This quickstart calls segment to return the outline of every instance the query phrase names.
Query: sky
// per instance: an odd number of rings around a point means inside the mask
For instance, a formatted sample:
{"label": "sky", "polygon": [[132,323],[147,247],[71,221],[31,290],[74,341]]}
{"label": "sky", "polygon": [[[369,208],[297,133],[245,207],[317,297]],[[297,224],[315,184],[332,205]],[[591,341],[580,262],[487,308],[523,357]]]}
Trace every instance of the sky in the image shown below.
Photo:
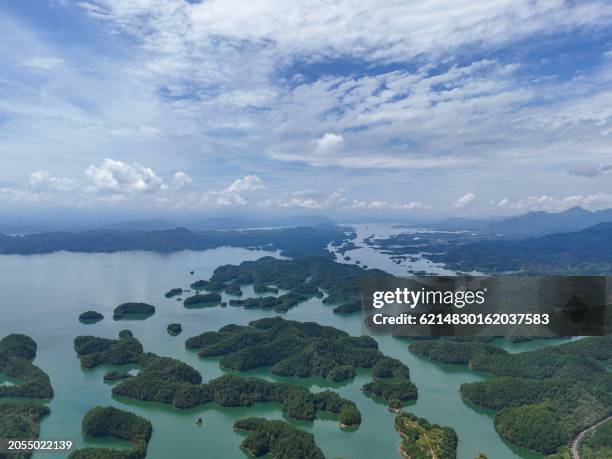
{"label": "sky", "polygon": [[0,211],[21,214],[62,211],[214,214],[324,214],[332,217],[369,216],[496,216],[539,210],[558,212],[578,205],[593,210],[612,207],[612,2],[604,0],[337,0],[333,1],[237,0],[0,0]]}

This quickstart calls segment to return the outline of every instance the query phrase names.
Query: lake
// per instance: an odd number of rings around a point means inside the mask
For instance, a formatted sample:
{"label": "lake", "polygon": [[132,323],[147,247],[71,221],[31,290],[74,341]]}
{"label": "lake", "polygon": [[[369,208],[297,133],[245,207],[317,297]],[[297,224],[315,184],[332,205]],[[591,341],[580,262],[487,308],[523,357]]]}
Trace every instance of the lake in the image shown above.
{"label": "lake", "polygon": [[[121,329],[130,328],[147,351],[184,360],[201,372],[205,380],[223,375],[216,358],[199,359],[196,353],[185,349],[184,342],[188,337],[232,323],[244,324],[258,318],[275,315],[273,311],[249,310],[234,307],[187,310],[175,299],[165,299],[164,293],[174,287],[186,288],[195,280],[208,278],[218,265],[256,259],[271,253],[235,248],[220,248],[198,252],[185,251],[169,254],[130,252],[107,254],[89,254],[61,253],[27,256],[0,256],[0,290],[3,296],[1,305],[0,337],[10,333],[22,333],[32,336],[38,344],[38,353],[35,363],[50,375],[56,396],[50,403],[51,415],[42,422],[40,439],[70,439],[78,445],[126,447],[128,443],[114,440],[84,440],[80,434],[80,424],[84,414],[95,405],[111,405],[131,411],[150,420],[154,430],[147,457],[153,459],[210,457],[241,458],[247,457],[238,447],[244,435],[232,431],[232,423],[241,417],[254,416],[282,419],[280,404],[260,404],[246,408],[224,408],[211,403],[192,410],[178,411],[160,404],[113,399],[110,385],[103,382],[102,376],[110,367],[82,370],[73,348],[73,338],[84,334],[114,338]],[[542,457],[505,444],[493,429],[492,414],[489,410],[469,406],[461,400],[458,390],[461,383],[481,380],[486,376],[470,371],[467,367],[433,363],[410,353],[406,348],[410,341],[389,337],[377,338],[382,351],[405,362],[419,391],[419,401],[406,409],[433,422],[453,427],[459,436],[458,459],[472,459],[481,451],[493,459]],[[362,413],[363,423],[357,431],[340,431],[336,417],[327,415],[312,422],[288,421],[312,433],[328,458],[380,459],[400,457],[398,450],[400,439],[394,429],[394,416],[381,401],[370,398],[361,392],[361,385],[370,380],[369,371],[359,371],[354,381],[334,384],[324,380],[272,377],[263,369],[246,374],[305,385],[316,391],[331,388],[355,402]],[[361,329],[359,315],[341,316],[332,313],[333,308],[313,299],[294,308],[284,315],[287,319],[316,322],[335,326],[357,336]],[[112,321],[112,308],[126,301],[145,301],[157,306],[156,315],[142,321]],[[91,325],[80,324],[78,315],[89,308],[105,314],[105,320]],[[182,323],[183,333],[177,337],[169,336],[165,327],[172,322]],[[549,341],[520,343],[520,351],[554,343]],[[62,457],[62,454],[36,453],[35,458]],[[254,295],[251,288],[243,288],[245,298]],[[201,427],[194,424],[199,416],[205,421]],[[504,347],[513,351],[513,345],[504,342]],[[0,377],[0,383],[12,383]]]}
{"label": "lake", "polygon": [[[382,253],[366,243],[365,239],[371,237],[375,239],[386,239],[399,234],[412,234],[416,238],[424,234],[429,234],[433,232],[425,228],[409,228],[387,224],[367,223],[365,224],[356,224],[351,226],[355,232],[355,237],[352,241],[357,248],[349,250],[343,255],[339,254],[336,247],[330,245],[328,249],[335,253],[338,262],[352,264],[357,261],[371,268],[378,268],[398,276],[410,276],[412,272],[424,271],[430,274],[454,276],[456,271],[447,269],[441,264],[430,261],[421,253],[411,254],[404,259],[391,260],[390,255]],[[345,260],[344,256],[348,256],[351,260]]]}

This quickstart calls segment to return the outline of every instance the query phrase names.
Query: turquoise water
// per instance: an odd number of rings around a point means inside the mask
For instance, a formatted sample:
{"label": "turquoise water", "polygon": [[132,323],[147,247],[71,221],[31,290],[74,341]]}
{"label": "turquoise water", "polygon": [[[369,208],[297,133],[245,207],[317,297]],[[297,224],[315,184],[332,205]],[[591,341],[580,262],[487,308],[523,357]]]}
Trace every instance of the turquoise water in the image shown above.
{"label": "turquoise water", "polygon": [[[82,416],[95,405],[111,405],[132,411],[151,420],[154,430],[147,457],[154,459],[173,457],[184,459],[206,457],[243,458],[247,455],[238,448],[243,436],[231,430],[234,420],[248,416],[282,419],[282,413],[279,404],[260,404],[247,408],[226,408],[211,404],[190,410],[178,411],[164,405],[112,398],[110,385],[103,382],[102,377],[109,367],[86,370],[81,369],[73,348],[73,337],[84,334],[115,338],[120,329],[130,328],[148,351],[180,359],[194,366],[207,380],[224,374],[215,358],[201,359],[184,347],[185,339],[206,330],[215,330],[228,323],[245,323],[261,317],[275,315],[272,311],[245,310],[233,307],[186,310],[176,299],[167,299],[162,295],[172,287],[187,287],[195,280],[209,277],[218,265],[256,259],[269,253],[233,248],[222,248],[200,252],[187,251],[170,254],[131,252],[111,254],[60,254],[0,257],[0,290],[2,294],[0,336],[16,332],[28,334],[36,340],[39,350],[35,363],[49,373],[56,395],[49,405],[52,413],[41,425],[41,439],[71,439],[77,446],[94,445],[129,447],[127,443],[114,440],[85,440],[79,435]],[[436,423],[453,427],[459,435],[458,459],[471,459],[481,451],[492,459],[537,458],[541,456],[512,447],[503,442],[494,430],[491,411],[466,405],[457,392],[461,383],[482,380],[484,376],[471,371],[464,366],[437,364],[412,354],[406,349],[409,341],[390,337],[377,338],[383,352],[400,359],[410,367],[411,375],[419,390],[419,400],[407,409]],[[354,381],[335,384],[322,380],[271,377],[265,370],[256,370],[248,374],[305,385],[316,391],[331,388],[355,402],[362,413],[363,423],[357,431],[340,431],[337,417],[326,415],[312,422],[288,421],[312,433],[328,458],[398,458],[399,437],[394,430],[394,417],[381,402],[361,393],[360,387],[370,379],[368,371],[359,371]],[[287,319],[316,321],[359,334],[361,329],[359,315],[339,316],[332,313],[332,308],[313,298],[284,314]],[[125,301],[145,301],[157,306],[157,314],[143,321],[112,321],[112,308]],[[105,314],[104,321],[89,325],[80,324],[78,314],[90,308]],[[169,336],[165,327],[172,322],[182,323],[183,333],[177,337]],[[551,342],[520,343],[520,350],[531,349]],[[65,457],[65,453],[40,453],[35,458]],[[243,288],[245,298],[253,294],[251,288]],[[199,416],[205,421],[201,427],[194,423]],[[516,345],[504,344],[510,351]]]}

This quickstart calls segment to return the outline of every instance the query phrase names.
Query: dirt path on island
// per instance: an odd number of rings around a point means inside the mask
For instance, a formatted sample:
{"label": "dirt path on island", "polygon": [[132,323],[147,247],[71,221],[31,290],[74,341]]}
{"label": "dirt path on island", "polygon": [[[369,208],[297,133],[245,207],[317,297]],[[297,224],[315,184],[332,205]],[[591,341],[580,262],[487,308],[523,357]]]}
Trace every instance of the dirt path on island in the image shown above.
{"label": "dirt path on island", "polygon": [[[416,422],[409,419],[410,424],[420,432],[420,434],[424,436],[429,448],[429,450],[431,454],[431,459],[437,459],[437,457],[434,451],[429,438],[423,429]],[[400,436],[405,439],[407,438],[402,432],[398,431],[397,431]],[[406,457],[405,453],[401,450],[401,446],[400,448],[400,453],[402,453],[402,456]]]}
{"label": "dirt path on island", "polygon": [[592,426],[580,432],[574,439],[571,444],[571,451],[573,459],[580,459],[579,449],[579,445],[583,438],[587,434],[598,427],[602,424],[608,421],[612,420],[612,415],[611,415]]}

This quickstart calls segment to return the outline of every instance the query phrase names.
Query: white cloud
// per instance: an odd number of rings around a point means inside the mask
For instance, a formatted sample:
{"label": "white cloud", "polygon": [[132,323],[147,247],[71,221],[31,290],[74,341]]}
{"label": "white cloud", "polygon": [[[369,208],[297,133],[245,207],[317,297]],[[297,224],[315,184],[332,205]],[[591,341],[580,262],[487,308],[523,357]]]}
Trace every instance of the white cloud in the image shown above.
{"label": "white cloud", "polygon": [[177,189],[186,188],[192,186],[193,182],[192,178],[182,171],[179,171],[174,174],[172,182],[172,187]]}
{"label": "white cloud", "polygon": [[344,144],[344,138],[342,134],[336,134],[331,132],[327,132],[320,138],[316,140],[316,149],[318,153],[328,154],[337,150],[341,149]]}
{"label": "white cloud", "polygon": [[40,170],[30,174],[29,181],[30,186],[39,189],[51,189],[65,191],[73,190],[76,186],[76,181],[68,178],[60,178],[52,176],[48,171]]}
{"label": "white cloud", "polygon": [[[481,60],[462,67],[454,66],[432,74],[430,66],[425,65],[413,71],[402,70],[358,77],[329,77],[300,85],[285,95],[266,120],[275,136],[266,151],[273,158],[286,161],[297,161],[316,166],[340,166],[348,168],[380,168],[423,169],[465,167],[514,149],[521,131],[532,128],[522,122],[516,109],[517,105],[526,104],[538,95],[534,89],[517,87],[514,80],[517,67],[488,60]],[[315,152],[321,153],[334,151],[333,155],[328,154],[308,155],[312,125],[322,128],[327,132],[315,141]],[[351,148],[343,148],[345,140],[337,131],[351,131]],[[508,124],[502,132],[497,125],[502,120]],[[495,143],[496,149],[488,148]]]}
{"label": "white cloud", "polygon": [[278,53],[290,56],[301,55],[328,56],[349,55],[381,60],[405,60],[426,54],[441,54],[457,48],[485,43],[499,45],[539,32],[548,33],[554,30],[568,31],[576,27],[606,25],[612,15],[612,7],[605,2],[584,0],[580,2],[517,0],[480,1],[458,0],[451,2],[442,0],[422,1],[391,0],[382,4],[375,0],[342,0],[331,3],[324,0],[316,0],[305,2],[288,2],[281,0],[216,0],[194,3],[177,0],[173,1],[143,0],[134,3],[121,0],[92,0],[81,4],[90,15],[107,21],[132,33],[140,33],[150,47],[153,43],[165,51],[185,52],[187,43],[196,49],[209,46],[212,36],[272,48]]}
{"label": "white cloud", "polygon": [[562,198],[556,198],[545,195],[534,195],[523,199],[512,201],[506,197],[495,204],[498,208],[525,211],[540,211],[559,212],[564,211],[573,207],[582,207],[591,210],[606,208],[612,205],[612,195],[604,193],[595,193],[587,195],[573,195]]}
{"label": "white cloud", "polygon": [[459,198],[453,203],[451,207],[457,209],[465,209],[471,206],[476,196],[473,192],[469,192]]}
{"label": "white cloud", "polygon": [[314,190],[301,190],[291,193],[291,198],[275,203],[272,199],[265,202],[266,207],[272,207],[276,206],[284,208],[321,209],[332,209],[349,210],[353,209],[380,210],[416,210],[431,209],[431,207],[420,202],[413,201],[408,203],[398,202],[391,202],[384,200],[361,201],[355,199],[351,200],[346,195],[346,190],[341,188],[332,193],[327,196],[322,196],[321,193]]}
{"label": "white cloud", "polygon": [[312,198],[304,197],[294,197],[287,201],[282,203],[280,207],[289,208],[317,209],[325,208],[325,204],[318,201]]}
{"label": "white cloud", "polygon": [[312,197],[320,195],[320,191],[318,191],[314,189],[303,189],[301,190],[297,190],[291,193],[291,196],[296,197]]}
{"label": "white cloud", "polygon": [[360,207],[365,204],[368,209],[384,209],[405,210],[426,209],[430,209],[431,207],[426,205],[421,202],[414,202],[403,203],[383,201],[372,201],[368,203],[359,202],[357,205]]}
{"label": "white cloud", "polygon": [[[171,188],[165,185],[163,180],[150,168],[141,165],[137,163],[131,164],[107,158],[98,165],[92,165],[87,168],[81,178],[55,177],[45,170],[39,170],[31,173],[26,184],[20,187],[5,187],[0,189],[0,201],[15,204],[20,202],[29,203],[43,203],[63,207],[75,206],[77,207],[90,206],[100,203],[125,203],[132,202],[141,205],[150,205],[153,201],[146,196],[154,195],[158,196],[163,193],[169,193]],[[173,176],[172,190],[177,190],[190,186],[192,179],[180,171]],[[177,196],[167,196],[168,201],[176,201]]]}
{"label": "white cloud", "polygon": [[[198,3],[181,0],[87,0],[79,4],[97,22],[95,40],[84,39],[82,49],[65,48],[65,43],[8,15],[0,15],[5,41],[1,51],[7,77],[0,80],[2,184],[40,168],[53,171],[56,163],[70,171],[76,158],[92,165],[74,187],[90,193],[92,199],[178,203],[178,189],[201,205],[244,205],[258,202],[247,188],[258,185],[238,182],[233,189],[190,190],[187,177],[162,177],[138,164],[169,164],[175,154],[192,171],[204,164],[226,178],[234,170],[266,170],[275,177],[269,202],[325,208],[350,207],[354,196],[329,194],[339,183],[355,190],[360,179],[376,199],[356,200],[354,205],[375,209],[419,208],[432,173],[451,190],[476,169],[488,177],[473,190],[480,196],[503,197],[511,180],[523,177],[525,170],[548,171],[532,194],[554,195],[558,192],[586,196],[592,191],[581,177],[598,177],[605,171],[601,166],[575,167],[568,178],[568,165],[578,158],[595,165],[608,163],[612,118],[612,61],[592,59],[584,67],[569,48],[566,64],[540,67],[520,52],[506,53],[507,45],[520,40],[539,52],[564,56],[566,39],[553,50],[556,34],[605,32],[612,20],[612,3],[599,0],[570,1],[522,0],[477,1],[355,0],[288,2],[277,0],[210,0]],[[72,185],[50,175],[33,181],[31,192],[50,193]],[[445,210],[455,196],[442,189],[424,199]],[[103,151],[131,160],[118,166],[98,162]],[[291,188],[321,187],[318,194],[290,196]],[[414,201],[404,202],[395,185],[400,182]]]}
{"label": "white cloud", "polygon": [[390,202],[381,200],[367,201],[351,200],[353,201],[346,205],[342,209],[359,209],[382,210],[422,210],[431,209],[432,207],[419,202],[412,201],[407,203],[395,202]]}
{"label": "white cloud", "polygon": [[310,209],[337,208],[347,201],[345,194],[346,190],[341,188],[328,195],[326,195],[321,191],[310,189],[297,190],[291,193],[289,199],[280,200],[280,202],[272,200],[267,203],[267,207],[297,208]]}
{"label": "white cloud", "polygon": [[258,175],[249,175],[236,179],[225,188],[201,191],[201,187],[193,179],[183,172],[175,172],[169,186],[150,168],[135,163],[129,164],[119,160],[107,159],[98,164],[87,167],[82,179],[62,178],[54,177],[47,171],[42,170],[31,173],[28,182],[21,187],[8,187],[0,188],[0,202],[11,204],[25,203],[34,204],[49,204],[62,207],[89,207],[99,204],[116,205],[120,204],[136,206],[140,208],[155,207],[159,208],[210,209],[221,207],[243,207],[247,205],[264,208],[295,209],[322,209],[343,210],[360,207],[375,210],[385,209],[406,210],[431,208],[419,202],[400,203],[377,200],[366,202],[362,206],[358,206],[347,197],[347,190],[340,188],[328,195],[313,189],[303,189],[284,193],[284,198],[274,198],[264,192],[267,188],[265,183]]}
{"label": "white cloud", "polygon": [[236,179],[225,191],[229,193],[235,194],[248,193],[260,190],[265,188],[263,181],[256,175],[249,175],[242,178]]}
{"label": "white cloud", "polygon": [[27,190],[23,190],[6,187],[2,187],[0,190],[0,202],[12,204],[24,204],[41,203],[47,201],[47,194],[39,192],[34,192]]}
{"label": "white cloud", "polygon": [[207,199],[213,198],[218,206],[224,207],[235,206],[243,206],[249,203],[248,196],[261,190],[265,189],[265,185],[262,179],[255,175],[250,175],[237,179],[228,187],[218,192],[207,193]]}
{"label": "white cloud", "polygon": [[121,161],[105,158],[100,166],[92,165],[85,170],[85,175],[89,183],[87,190],[93,193],[103,192],[116,193],[144,193],[157,192],[166,189],[166,186],[161,178],[156,175],[151,168],[145,167],[137,163],[132,164],[128,164]]}
{"label": "white cloud", "polygon": [[[589,121],[609,117],[612,104],[608,97],[588,97],[595,87],[605,91],[605,85],[584,81],[585,92],[569,92],[567,86],[554,80],[525,81],[516,62],[505,63],[476,58],[469,64],[452,66],[454,49],[492,50],[497,46],[539,34],[566,33],[580,27],[606,27],[612,19],[612,4],[591,0],[581,2],[517,0],[485,1],[393,1],[383,4],[374,0],[287,2],[279,0],[254,0],[245,5],[241,0],[213,0],[202,2],[140,0],[131,6],[120,0],[95,0],[84,4],[87,12],[113,28],[135,35],[142,43],[141,60],[130,76],[173,98],[163,104],[167,114],[165,131],[198,136],[214,151],[265,154],[277,160],[302,162],[315,166],[339,166],[347,168],[421,169],[469,167],[475,163],[522,155],[529,157],[549,156],[548,149],[570,156],[577,147],[571,141],[578,135],[601,147],[603,126],[590,133]],[[394,61],[410,62],[412,71],[403,68],[383,73],[365,67],[346,77],[322,76],[302,82],[292,74],[292,62],[313,62],[344,58],[377,62]],[[214,135],[219,129],[236,130],[243,136],[243,142],[220,140]],[[567,123],[580,122],[582,133],[570,133]],[[350,132],[351,149],[343,148],[345,140],[341,132]]]}
{"label": "white cloud", "polygon": [[59,67],[65,63],[63,59],[55,57],[29,57],[20,61],[21,65],[31,69],[32,70],[40,72],[46,72],[51,71]]}
{"label": "white cloud", "polygon": [[222,193],[217,196],[216,201],[217,206],[223,207],[227,207],[242,206],[246,205],[248,201],[240,195],[236,194],[230,194]]}
{"label": "white cloud", "polygon": [[258,193],[266,188],[264,181],[257,175],[250,175],[234,180],[228,187],[218,190],[200,191],[200,187],[185,172],[179,171],[173,174],[170,186],[150,168],[137,163],[129,164],[122,161],[107,158],[98,165],[89,165],[81,179],[61,178],[55,177],[45,170],[36,171],[30,174],[28,182],[21,187],[0,187],[0,202],[14,204],[21,203],[47,203],[58,206],[72,206],[85,207],[100,204],[118,204],[133,205],[143,208],[147,207],[200,209],[207,208],[241,206],[249,204]]}

